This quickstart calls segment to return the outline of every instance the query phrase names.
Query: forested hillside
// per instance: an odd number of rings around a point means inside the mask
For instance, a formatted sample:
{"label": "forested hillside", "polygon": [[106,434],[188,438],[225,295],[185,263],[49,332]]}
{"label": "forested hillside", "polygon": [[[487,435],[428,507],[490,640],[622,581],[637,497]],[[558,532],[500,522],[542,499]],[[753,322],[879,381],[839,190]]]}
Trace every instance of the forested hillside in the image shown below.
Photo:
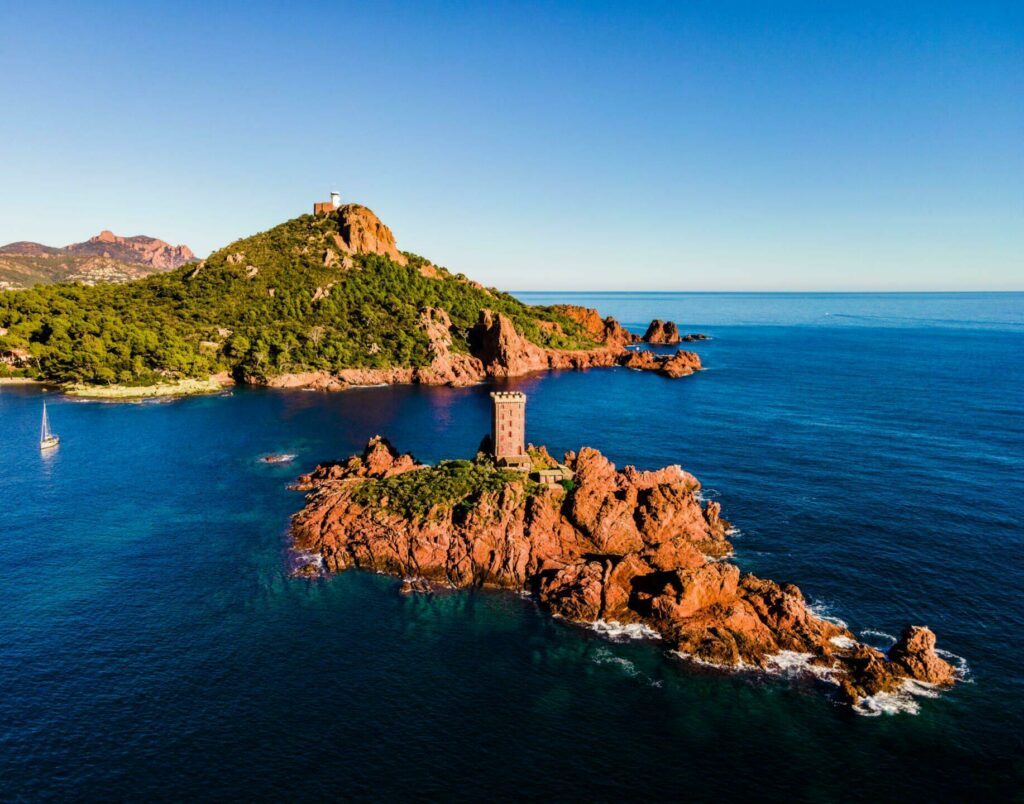
{"label": "forested hillside", "polygon": [[337,215],[305,215],[218,250],[204,261],[121,285],[53,285],[0,293],[0,355],[7,355],[0,371],[64,382],[147,384],[170,377],[204,377],[226,369],[238,377],[261,378],[289,372],[427,365],[428,338],[417,324],[422,307],[441,307],[451,316],[453,350],[468,350],[467,333],[484,308],[505,314],[528,340],[542,346],[576,349],[595,345],[580,324],[552,309],[527,306],[505,293],[489,289],[408,253],[387,255],[357,251],[355,235]]}

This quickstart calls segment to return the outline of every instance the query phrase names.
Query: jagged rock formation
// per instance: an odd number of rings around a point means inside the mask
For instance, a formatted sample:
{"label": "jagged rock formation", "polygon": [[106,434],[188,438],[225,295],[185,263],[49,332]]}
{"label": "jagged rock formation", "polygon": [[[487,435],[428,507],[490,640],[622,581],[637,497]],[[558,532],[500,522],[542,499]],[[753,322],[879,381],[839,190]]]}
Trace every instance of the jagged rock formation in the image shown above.
{"label": "jagged rock formation", "polygon": [[164,241],[146,236],[138,236],[126,237],[118,236],[108,230],[104,230],[98,235],[82,243],[72,244],[64,248],[67,253],[101,256],[129,264],[138,264],[168,271],[195,259],[193,252],[185,245],[172,246]]}
{"label": "jagged rock formation", "polygon": [[681,341],[680,333],[676,324],[671,321],[664,322],[659,319],[654,319],[650,324],[642,339],[644,342],[652,344],[677,344]]}
{"label": "jagged rock formation", "polygon": [[0,289],[12,289],[53,282],[75,282],[88,285],[100,283],[120,283],[143,277],[153,273],[170,270],[193,260],[195,254],[185,245],[173,246],[161,240],[145,236],[121,237],[105,230],[87,241],[58,248],[27,241],[20,241],[0,247]]}
{"label": "jagged rock formation", "polygon": [[372,253],[384,255],[401,265],[408,265],[408,258],[397,249],[396,242],[391,230],[367,207],[357,204],[348,204],[339,208],[335,215],[338,221],[339,233],[334,240],[340,249],[347,254]]}
{"label": "jagged rock formation", "polygon": [[[679,377],[700,369],[700,359],[690,351],[668,356],[633,352],[638,337],[592,309],[572,306],[536,307],[398,249],[391,231],[366,206],[353,204],[302,216],[218,249],[202,261],[154,281],[145,280],[107,294],[57,288],[0,296],[0,325],[8,330],[0,347],[30,349],[38,356],[30,371],[41,379],[108,384],[117,379],[143,385],[182,375],[229,376],[235,381],[274,387],[340,389],[353,385],[399,383],[467,385],[489,378],[513,377],[536,371],[621,366]],[[16,247],[36,254],[22,260],[111,260],[94,254],[124,254],[164,266],[189,257],[192,252],[148,238],[122,238],[106,232],[55,256],[36,243]],[[48,340],[46,333],[56,330],[80,331],[79,318],[99,320],[102,350],[79,341]],[[153,337],[176,342],[173,365],[166,351],[147,348]],[[153,268],[137,266],[126,279]],[[0,254],[0,290],[5,285]],[[216,334],[226,328],[231,338]]]}
{"label": "jagged rock formation", "polygon": [[558,305],[554,308],[564,315],[582,325],[594,340],[605,345],[622,347],[640,341],[638,337],[621,326],[615,319],[610,316],[602,318],[596,309],[572,305]]}
{"label": "jagged rock formation", "polygon": [[673,379],[689,375],[702,368],[699,355],[681,350],[672,355],[657,355],[651,352],[627,350],[620,345],[621,339],[614,331],[620,326],[610,318],[601,324],[610,334],[606,344],[594,349],[562,350],[537,346],[519,333],[509,318],[486,309],[481,311],[478,323],[469,330],[469,354],[453,350],[452,325],[448,315],[442,308],[425,308],[420,315],[419,326],[429,339],[430,365],[422,367],[401,367],[382,369],[344,369],[333,373],[313,372],[280,375],[261,380],[255,377],[245,377],[247,382],[279,388],[307,387],[322,390],[340,390],[350,386],[415,383],[433,385],[468,386],[493,378],[510,378],[544,370],[581,369],[621,366],[642,371],[652,371]]}
{"label": "jagged rock formation", "polygon": [[[946,685],[955,680],[951,666],[936,655],[934,634],[924,627],[910,627],[887,655],[857,641],[846,628],[813,615],[797,586],[757,578],[725,560],[732,552],[718,502],[702,502],[699,482],[677,465],[647,472],[628,467],[619,471],[597,451],[586,447],[564,459],[575,475],[575,487],[546,486],[478,464],[460,470],[475,481],[452,498],[443,495],[452,484],[444,464],[429,468],[398,452],[384,439],[374,438],[362,453],[342,462],[322,465],[300,478],[296,487],[309,492],[305,508],[293,517],[292,533],[296,547],[320,555],[331,573],[358,567],[455,587],[490,586],[530,591],[552,613],[580,623],[602,621],[643,625],[657,633],[680,656],[728,667],[770,668],[780,655],[800,657],[832,678],[847,701],[899,689],[907,679]],[[408,509],[410,493],[428,495],[416,515]]]}

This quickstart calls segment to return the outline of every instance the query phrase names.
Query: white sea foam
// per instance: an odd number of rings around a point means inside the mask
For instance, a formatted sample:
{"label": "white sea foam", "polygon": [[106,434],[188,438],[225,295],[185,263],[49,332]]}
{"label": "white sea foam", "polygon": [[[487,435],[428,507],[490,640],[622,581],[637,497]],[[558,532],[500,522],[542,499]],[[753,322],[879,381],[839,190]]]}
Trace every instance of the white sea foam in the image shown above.
{"label": "white sea foam", "polygon": [[260,462],[270,464],[277,464],[288,463],[294,460],[298,456],[293,453],[283,453],[270,456],[264,456],[259,459]]}
{"label": "white sea foam", "polygon": [[833,636],[829,640],[832,644],[844,649],[850,649],[855,647],[857,643],[849,637],[843,636]]}
{"label": "white sea foam", "polygon": [[591,629],[605,637],[614,641],[627,640],[638,640],[661,639],[660,633],[642,623],[625,624],[615,621],[597,620],[591,624]]}
{"label": "white sea foam", "polygon": [[602,647],[595,652],[592,659],[596,664],[617,666],[620,669],[627,675],[631,677],[638,677],[640,672],[634,663],[623,657],[614,654],[606,648]]}
{"label": "white sea foam", "polygon": [[789,676],[812,676],[820,680],[835,683],[835,669],[812,663],[814,656],[810,653],[785,650],[768,657],[767,672]]}
{"label": "white sea foam", "polygon": [[769,667],[780,672],[785,673],[803,672],[809,667],[809,663],[814,654],[787,650],[783,650],[776,654],[769,657],[768,662]]}
{"label": "white sea foam", "polygon": [[736,672],[746,670],[755,669],[745,663],[741,660],[735,665],[731,665],[713,662],[694,655],[688,652],[676,650],[677,651],[670,651],[671,654],[687,662],[701,666],[723,671]]}
{"label": "white sea foam", "polygon": [[886,632],[871,629],[867,629],[860,632],[861,636],[866,639],[870,638],[874,638],[878,640],[882,640],[887,642],[891,645],[897,641],[896,637]]}
{"label": "white sea foam", "polygon": [[651,679],[641,672],[633,662],[623,657],[616,655],[607,648],[601,647],[593,655],[592,660],[595,664],[616,667],[629,677],[642,681],[653,687],[663,687],[663,681]]}
{"label": "white sea foam", "polygon": [[301,550],[294,547],[290,548],[289,565],[292,573],[295,574],[307,567],[312,566],[316,568],[318,574],[323,574],[325,571],[325,566],[322,555],[316,552]]}
{"label": "white sea foam", "polygon": [[936,685],[911,679],[905,679],[898,690],[893,692],[883,692],[864,698],[853,708],[856,713],[866,716],[873,716],[903,714],[919,714],[920,706],[915,698],[938,698],[940,693]]}
{"label": "white sea foam", "polygon": [[942,658],[954,666],[954,673],[957,681],[972,683],[970,668],[966,659],[963,657],[946,650],[936,648],[935,653]]}
{"label": "white sea foam", "polygon": [[910,714],[917,714],[921,709],[912,696],[901,692],[891,693],[880,692],[874,695],[863,698],[853,707],[853,711],[863,716],[874,717],[883,715]]}
{"label": "white sea foam", "polygon": [[823,602],[818,601],[814,602],[809,602],[807,606],[808,611],[818,618],[827,621],[844,629],[848,628],[847,623],[838,617],[831,613],[831,608],[830,604]]}

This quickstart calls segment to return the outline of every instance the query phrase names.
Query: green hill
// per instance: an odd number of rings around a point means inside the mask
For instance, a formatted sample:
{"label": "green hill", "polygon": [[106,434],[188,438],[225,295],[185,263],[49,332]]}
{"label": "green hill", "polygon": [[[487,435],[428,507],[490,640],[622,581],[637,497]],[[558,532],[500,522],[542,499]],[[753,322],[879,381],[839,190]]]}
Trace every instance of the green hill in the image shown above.
{"label": "green hill", "polygon": [[506,315],[527,339],[541,346],[577,350],[595,345],[580,323],[553,309],[525,305],[506,293],[486,288],[412,254],[397,252],[390,232],[367,208],[350,205],[337,213],[295,218],[274,228],[233,243],[202,261],[124,284],[87,286],[58,284],[0,293],[0,356],[7,355],[6,370],[53,381],[142,385],[170,378],[205,377],[224,370],[252,381],[302,371],[424,366],[429,363],[428,337],[417,324],[423,307],[441,307],[450,315],[453,352],[469,351],[468,332],[485,308]]}

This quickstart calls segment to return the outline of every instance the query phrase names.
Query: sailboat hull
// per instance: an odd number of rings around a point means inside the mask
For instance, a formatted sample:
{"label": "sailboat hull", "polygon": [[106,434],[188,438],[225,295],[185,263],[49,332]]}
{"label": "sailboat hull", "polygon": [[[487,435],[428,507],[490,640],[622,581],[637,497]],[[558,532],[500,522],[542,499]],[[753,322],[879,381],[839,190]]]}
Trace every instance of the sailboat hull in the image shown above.
{"label": "sailboat hull", "polygon": [[40,449],[44,451],[55,448],[59,445],[60,441],[59,437],[54,436],[40,440]]}

